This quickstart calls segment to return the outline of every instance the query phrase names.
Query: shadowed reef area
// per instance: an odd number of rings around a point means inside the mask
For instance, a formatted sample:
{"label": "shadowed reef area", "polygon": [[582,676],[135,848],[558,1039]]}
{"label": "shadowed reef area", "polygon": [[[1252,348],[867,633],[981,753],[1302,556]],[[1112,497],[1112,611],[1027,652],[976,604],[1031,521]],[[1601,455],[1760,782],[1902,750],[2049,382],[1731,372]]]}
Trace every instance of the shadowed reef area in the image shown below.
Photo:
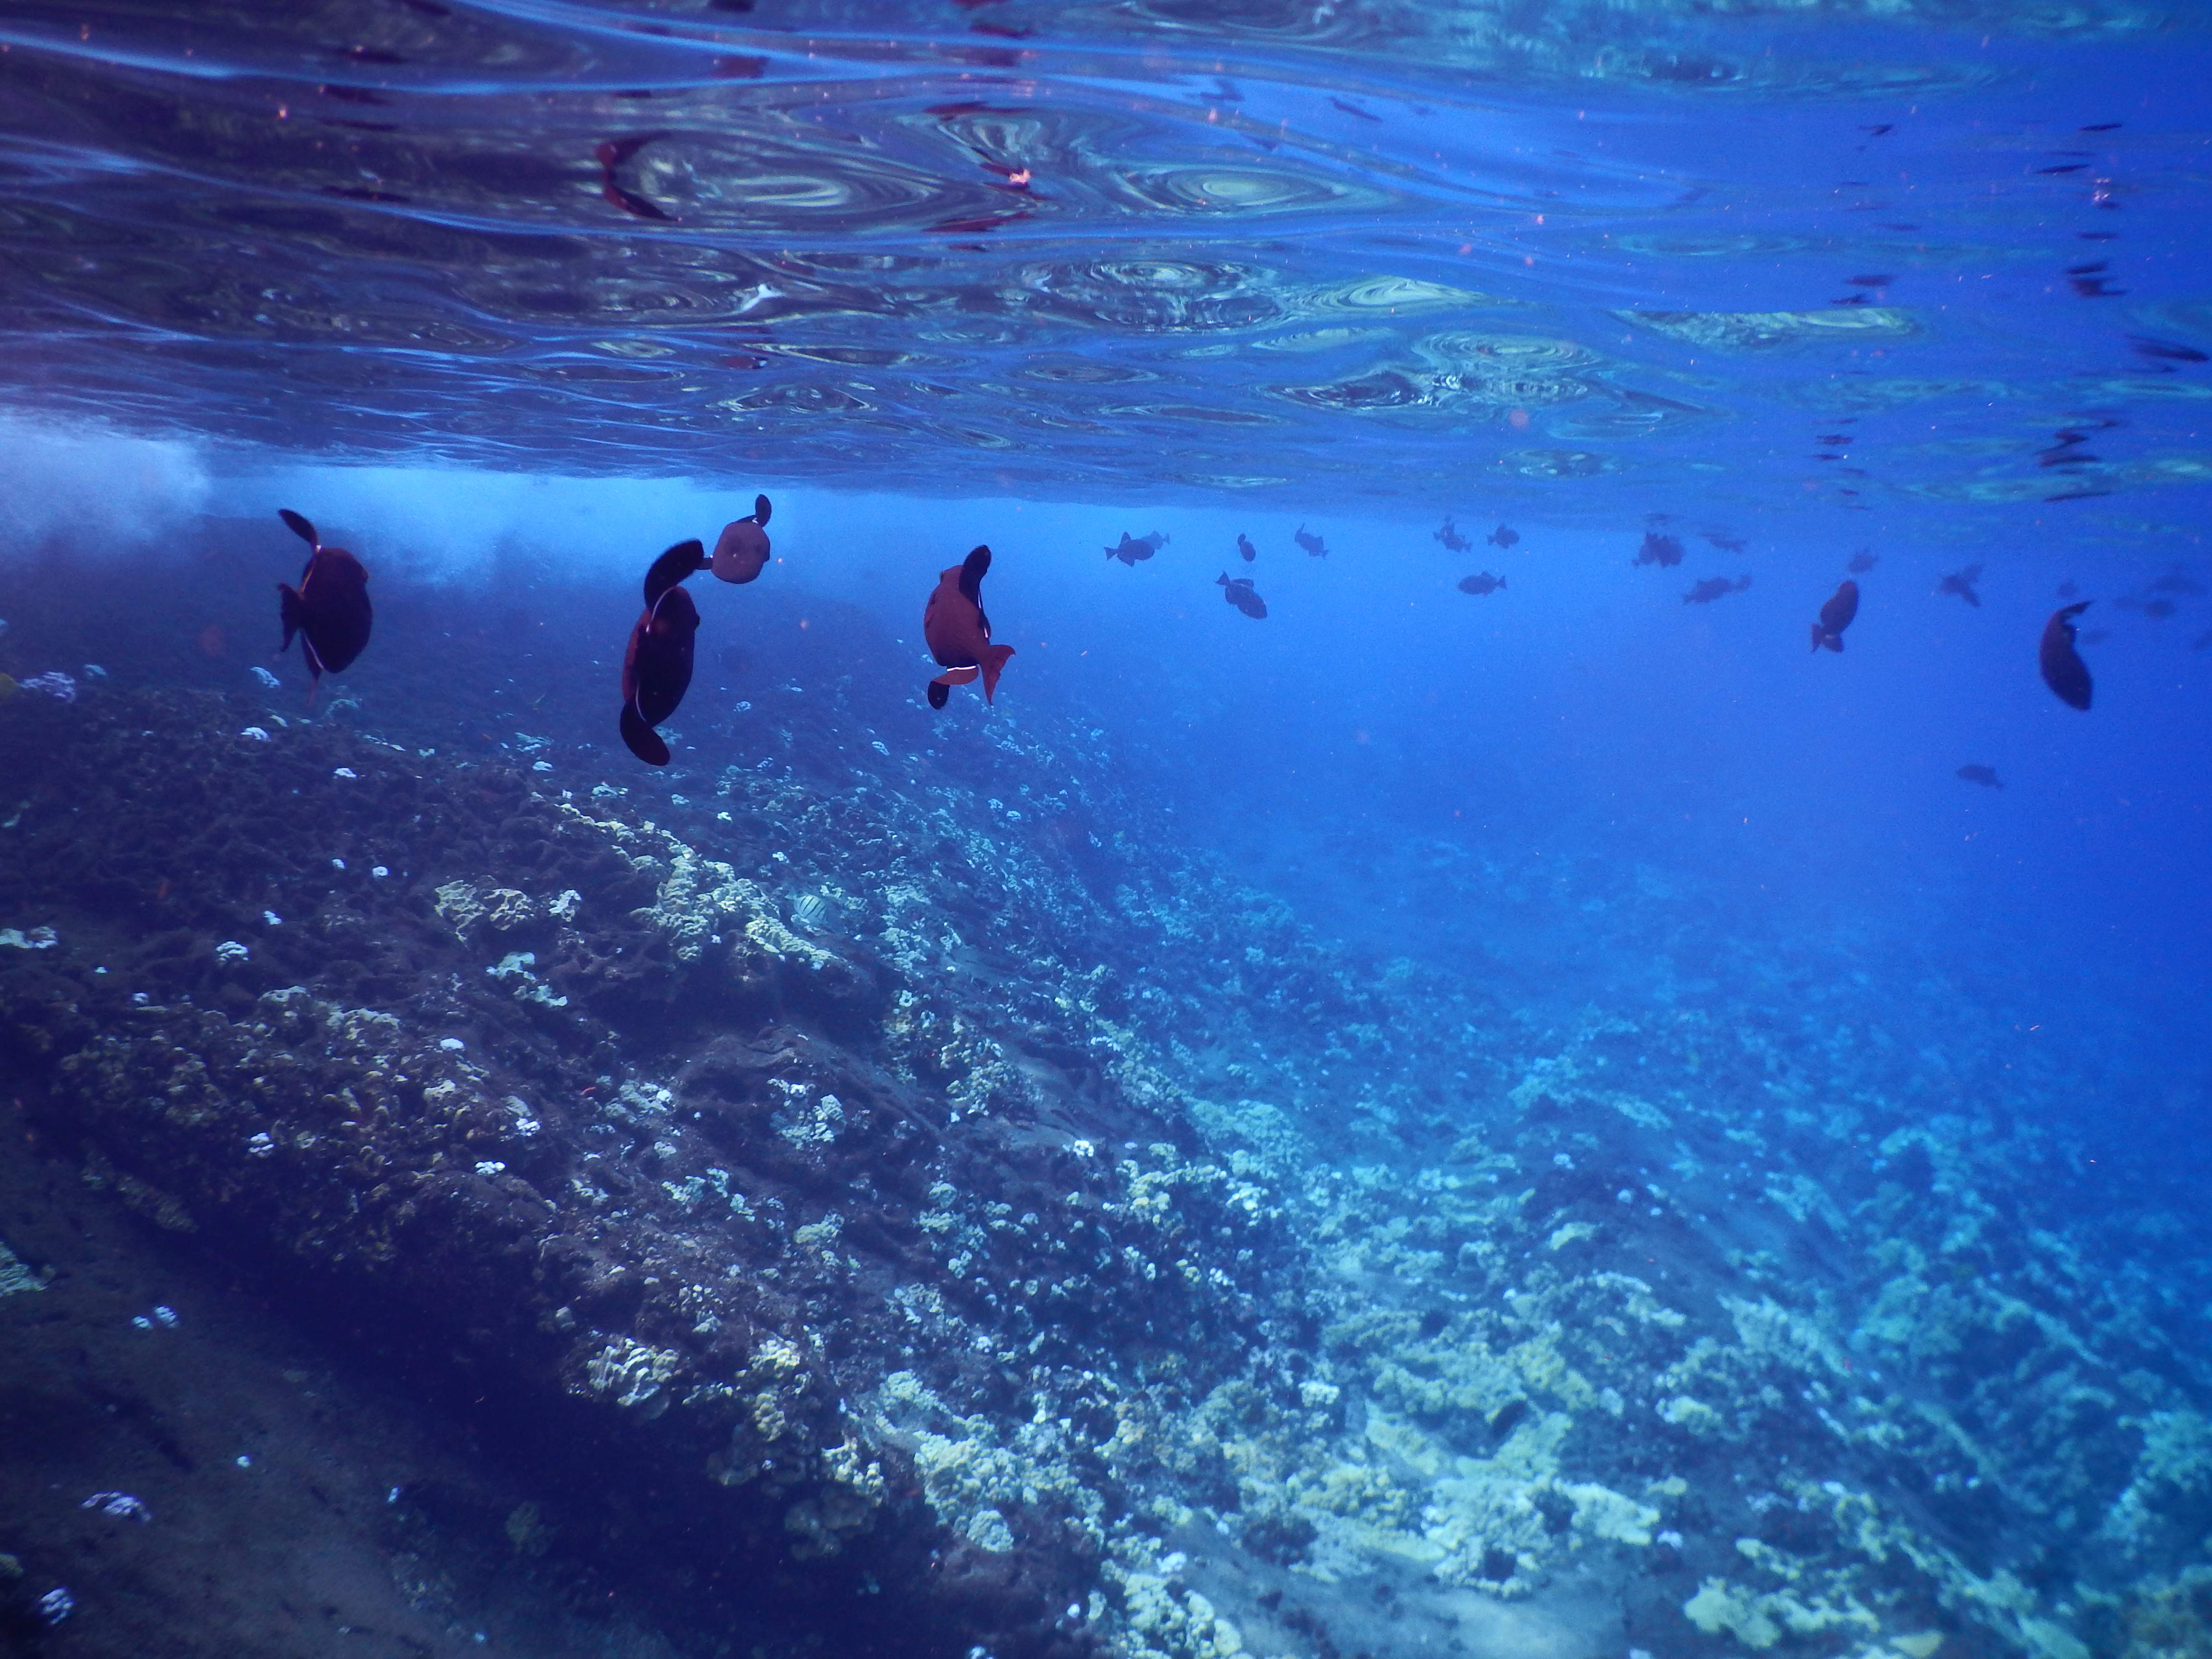
{"label": "shadowed reef area", "polygon": [[[2195,1309],[2212,1288],[2171,1214],[2092,1200],[2102,1176],[2036,1109],[2069,1087],[1933,977],[1905,1005],[1843,949],[1731,940],[1735,971],[1542,1024],[1462,976],[1340,951],[1185,842],[1080,722],[963,707],[934,735],[865,723],[850,682],[786,695],[772,663],[742,702],[697,697],[670,779],[609,778],[607,750],[514,731],[493,688],[449,672],[450,726],[416,728],[375,689],[319,713],[203,684],[89,679],[74,703],[23,693],[0,703],[0,1079],[15,1105],[2,1328],[33,1352],[54,1320],[121,1328],[120,1263],[160,1258],[198,1276],[210,1312],[158,1340],[313,1349],[363,1426],[431,1473],[397,1486],[359,1560],[393,1562],[383,1602],[447,1632],[482,1616],[488,1651],[923,1656],[1549,1654],[2160,1655],[2203,1650],[2212,1431]],[[28,1368],[0,1409],[13,1461],[100,1376],[161,1457],[152,1522],[82,1516],[75,1484],[23,1474],[2,1506],[16,1639],[58,1654],[109,1651],[135,1617],[179,1655],[237,1651],[246,1614],[189,1601],[178,1528],[252,1521],[198,1417],[208,1390],[91,1347]],[[1608,948],[1679,949],[1679,916],[1627,896],[1607,913]],[[66,1580],[79,1611],[42,1628],[27,1600]],[[299,1567],[263,1563],[273,1593],[311,1597]],[[318,1652],[304,1623],[256,1650]]]}

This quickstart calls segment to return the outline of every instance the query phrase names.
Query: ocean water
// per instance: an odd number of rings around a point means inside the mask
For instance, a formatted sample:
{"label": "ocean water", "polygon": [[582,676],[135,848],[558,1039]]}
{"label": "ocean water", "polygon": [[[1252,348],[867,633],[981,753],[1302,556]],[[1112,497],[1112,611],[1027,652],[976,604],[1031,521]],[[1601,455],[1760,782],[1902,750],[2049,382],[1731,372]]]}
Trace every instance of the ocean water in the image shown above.
{"label": "ocean water", "polygon": [[[0,1641],[12,1653],[1585,1658],[2165,1659],[2212,1653],[2212,1060],[2211,253],[2204,231],[2212,15],[2148,3],[1793,5],[332,1],[311,6],[6,5],[0,18]],[[624,650],[653,556],[745,515],[765,492],[773,559],[748,586],[696,574],[696,672],[648,768],[617,737]],[[375,627],[361,658],[312,690],[275,604],[306,555],[279,507],[364,562]],[[930,708],[922,604],[975,545],[1004,678]],[[2087,712],[2038,673],[2046,621],[2078,602]],[[1839,653],[1807,635],[1846,574],[1861,595]]]}

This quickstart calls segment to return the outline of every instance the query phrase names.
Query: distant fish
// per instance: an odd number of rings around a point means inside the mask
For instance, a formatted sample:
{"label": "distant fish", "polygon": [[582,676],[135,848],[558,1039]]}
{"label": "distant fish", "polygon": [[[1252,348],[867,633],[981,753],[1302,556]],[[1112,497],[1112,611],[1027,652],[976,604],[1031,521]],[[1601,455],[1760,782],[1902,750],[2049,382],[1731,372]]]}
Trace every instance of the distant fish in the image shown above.
{"label": "distant fish", "polygon": [[1943,576],[1932,592],[1937,596],[1955,595],[1972,606],[1979,609],[1980,602],[1976,586],[1985,567],[1978,563]]}
{"label": "distant fish", "polygon": [[1104,549],[1108,560],[1118,559],[1127,566],[1133,567],[1137,562],[1150,559],[1171,539],[1167,534],[1155,531],[1141,538],[1133,538],[1125,531],[1121,533],[1120,544]]}
{"label": "distant fish", "polygon": [[2071,599],[2077,595],[2079,591],[2077,585],[2070,580],[2061,583],[2056,590],[2056,596],[2063,599]]}
{"label": "distant fish", "polygon": [[2093,687],[2091,675],[2075,649],[2076,629],[2072,620],[2093,603],[2085,599],[2060,608],[2049,617],[2039,642],[2039,665],[2043,680],[2059,698],[2071,707],[2086,712],[2091,706]]}
{"label": "distant fish", "polygon": [[1506,588],[1505,579],[1486,571],[1465,577],[1456,585],[1460,592],[1478,596],[1485,596]]}
{"label": "distant fish", "polygon": [[1502,522],[1486,538],[1487,543],[1497,546],[1503,550],[1509,550],[1516,544],[1521,538],[1518,533]]}
{"label": "distant fish", "polygon": [[1874,569],[1879,562],[1879,556],[1874,554],[1869,550],[1862,550],[1853,555],[1847,563],[1847,572],[1853,575],[1865,574]]}
{"label": "distant fish", "polygon": [[951,686],[970,683],[981,676],[987,702],[993,702],[995,686],[1006,661],[1016,653],[1012,647],[992,644],[990,623],[981,602],[981,581],[990,568],[993,555],[988,545],[978,545],[958,565],[944,569],[927,603],[922,624],[924,636],[935,661],[948,671],[929,682],[927,698],[933,709],[945,707]]}
{"label": "distant fish", "polygon": [[1673,536],[1646,531],[1638,552],[1632,562],[1632,566],[1656,565],[1662,568],[1672,568],[1680,565],[1684,556],[1684,549],[1680,540]]}
{"label": "distant fish", "polygon": [[1708,605],[1729,594],[1747,590],[1753,579],[1747,574],[1732,581],[1727,578],[1715,577],[1700,580],[1682,596],[1684,604]]}
{"label": "distant fish", "polygon": [[1733,554],[1742,554],[1747,544],[1744,538],[1724,532],[1707,531],[1700,532],[1702,538],[1718,550]]}
{"label": "distant fish", "polygon": [[2002,790],[2004,786],[1993,767],[1979,764],[1966,764],[1957,769],[1955,775],[1960,780],[1988,788]]}
{"label": "distant fish", "polygon": [[766,529],[773,508],[766,495],[757,495],[753,515],[727,524],[720,535],[710,562],[714,574],[723,581],[741,585],[756,580],[770,556],[771,549]]}
{"label": "distant fish", "polygon": [[1240,532],[1237,538],[1237,544],[1242,558],[1249,563],[1256,561],[1256,549],[1247,536]]}
{"label": "distant fish", "polygon": [[2136,611],[2154,620],[2163,620],[2175,614],[2177,607],[2173,600],[2161,597],[2147,599],[2128,594],[2114,600],[2114,604],[2120,608]]}
{"label": "distant fish", "polygon": [[626,650],[622,676],[623,707],[618,727],[625,745],[641,760],[652,766],[666,766],[672,755],[655,728],[675,714],[692,679],[698,612],[683,581],[708,563],[702,544],[695,538],[671,546],[650,566],[643,584],[645,608],[634,628]]}
{"label": "distant fish", "polygon": [[1456,553],[1467,550],[1473,545],[1471,541],[1456,531],[1454,520],[1448,516],[1440,527],[1432,532],[1432,538],[1441,543],[1447,550]]}
{"label": "distant fish", "polygon": [[2202,363],[2209,360],[2206,353],[2191,346],[2142,336],[2130,336],[2130,343],[2139,354],[2155,360],[2171,362]]}
{"label": "distant fish", "polygon": [[2152,582],[2149,586],[2155,592],[2200,597],[2206,590],[2200,583],[2180,569],[2169,571]]}
{"label": "distant fish", "polygon": [[1855,580],[1845,579],[1821,607],[1818,620],[1811,625],[1811,647],[1816,653],[1824,647],[1839,653],[1844,648],[1843,634],[1856,617],[1859,604],[1859,587]]}
{"label": "distant fish", "polygon": [[313,683],[325,672],[341,672],[357,658],[369,640],[373,620],[365,568],[355,556],[343,549],[322,546],[313,522],[290,509],[279,509],[283,521],[313,549],[296,589],[280,582],[280,617],[284,633],[280,652],[289,647],[295,633],[301,635],[302,653]]}
{"label": "distant fish", "polygon": [[1302,524],[1294,534],[1294,541],[1310,556],[1325,557],[1328,553],[1323,539],[1320,535],[1309,532]]}
{"label": "distant fish", "polygon": [[2192,641],[2191,649],[2195,652],[2203,652],[2212,649],[2212,629],[2208,629]]}
{"label": "distant fish", "polygon": [[1224,573],[1216,580],[1224,589],[1225,601],[1247,617],[1255,620],[1267,618],[1267,611],[1265,603],[1255,592],[1252,580],[1249,578],[1231,579]]}

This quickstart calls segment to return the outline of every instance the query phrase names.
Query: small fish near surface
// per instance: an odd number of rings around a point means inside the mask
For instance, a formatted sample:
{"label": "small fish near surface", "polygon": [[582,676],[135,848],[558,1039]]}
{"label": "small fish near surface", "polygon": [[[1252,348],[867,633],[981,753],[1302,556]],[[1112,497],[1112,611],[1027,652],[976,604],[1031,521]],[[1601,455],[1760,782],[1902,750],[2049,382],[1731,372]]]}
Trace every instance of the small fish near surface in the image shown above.
{"label": "small fish near surface", "polygon": [[1294,533],[1294,541],[1310,556],[1325,557],[1328,555],[1322,536],[1309,532],[1302,524]]}
{"label": "small fish near surface", "polygon": [[2075,709],[2087,711],[2092,706],[2093,678],[2075,648],[2076,629],[2073,620],[2093,602],[2085,600],[2063,606],[2050,617],[2041,636],[2039,650],[2039,668],[2045,683],[2061,700]]}
{"label": "small fish near surface", "polygon": [[1517,532],[1501,522],[1486,538],[1487,544],[1495,545],[1503,550],[1509,550],[1518,544],[1521,538]]}
{"label": "small fish near surface", "polygon": [[1457,532],[1454,520],[1448,516],[1438,528],[1432,532],[1432,539],[1437,541],[1448,550],[1456,553],[1467,550],[1473,545],[1471,540]]}
{"label": "small fish near surface", "polygon": [[1853,555],[1847,563],[1847,572],[1853,576],[1867,574],[1875,568],[1879,562],[1879,556],[1868,550],[1862,550]]}
{"label": "small fish near surface", "polygon": [[1632,562],[1632,567],[1654,565],[1668,569],[1680,565],[1684,558],[1684,549],[1680,541],[1674,536],[1646,531],[1638,551]]}
{"label": "small fish near surface", "polygon": [[1980,605],[1977,586],[1985,567],[1978,563],[1943,576],[1932,592],[1937,596],[1956,595],[1971,606],[1979,609]]}
{"label": "small fish near surface", "polygon": [[750,583],[758,576],[770,556],[771,545],[765,531],[772,513],[772,505],[765,494],[756,496],[754,514],[726,525],[718,538],[710,562],[714,574],[721,580],[737,585]]}
{"label": "small fish near surface", "polygon": [[649,568],[643,586],[645,609],[634,628],[626,650],[622,676],[623,704],[619,729],[624,744],[640,760],[655,767],[667,765],[671,757],[666,743],[654,728],[674,714],[692,679],[698,613],[688,591],[682,585],[688,577],[709,563],[702,543],[695,538],[669,547]]}
{"label": "small fish near surface", "polygon": [[1216,580],[1224,589],[1224,601],[1247,617],[1255,620],[1265,619],[1267,614],[1267,605],[1255,590],[1253,580],[1249,578],[1230,579],[1224,572]]}
{"label": "small fish near surface", "polygon": [[1239,533],[1237,538],[1237,544],[1239,553],[1244,562],[1254,562],[1256,559],[1256,549],[1246,535]]}
{"label": "small fish near surface", "polygon": [[1993,767],[1981,764],[1966,764],[1957,769],[1955,775],[1960,780],[1985,787],[2002,791],[2004,786]]}
{"label": "small fish near surface", "polygon": [[1811,624],[1811,648],[1815,653],[1824,647],[1838,653],[1844,649],[1843,634],[1855,618],[1859,605],[1860,591],[1856,581],[1846,578],[1821,607],[1818,620]]}
{"label": "small fish near surface", "polygon": [[1125,531],[1121,533],[1120,544],[1104,549],[1108,560],[1118,559],[1127,566],[1133,567],[1137,562],[1150,559],[1171,539],[1167,534],[1155,531],[1141,538],[1134,538]]}
{"label": "small fish near surface", "polygon": [[1012,647],[992,644],[990,623],[981,602],[981,581],[990,568],[993,556],[988,545],[977,545],[960,564],[944,569],[926,605],[922,624],[925,640],[935,661],[948,671],[929,682],[927,696],[932,708],[943,708],[948,702],[951,687],[981,678],[987,702],[991,702],[1004,663],[1016,653]]}
{"label": "small fish near surface", "polygon": [[368,574],[360,561],[349,550],[321,544],[315,526],[303,516],[288,508],[279,510],[282,521],[313,549],[297,588],[280,582],[280,617],[284,633],[280,652],[289,647],[297,632],[313,684],[324,673],[341,672],[356,659],[369,641],[374,615],[367,591]]}
{"label": "small fish near surface", "polygon": [[1507,585],[1504,578],[1486,571],[1464,577],[1457,585],[1458,591],[1475,596],[1486,596],[1505,588]]}
{"label": "small fish near surface", "polygon": [[1710,577],[1698,581],[1683,595],[1683,603],[1706,605],[1729,594],[1747,590],[1751,585],[1752,578],[1747,574],[1733,580],[1720,577]]}

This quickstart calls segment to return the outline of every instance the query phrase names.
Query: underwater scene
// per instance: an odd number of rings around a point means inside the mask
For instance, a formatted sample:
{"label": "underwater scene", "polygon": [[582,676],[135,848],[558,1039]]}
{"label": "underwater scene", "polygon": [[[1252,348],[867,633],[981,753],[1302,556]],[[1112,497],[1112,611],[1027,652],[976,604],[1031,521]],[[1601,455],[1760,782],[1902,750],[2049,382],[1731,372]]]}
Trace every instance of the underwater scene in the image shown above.
{"label": "underwater scene", "polygon": [[0,1654],[282,1659],[2212,1659],[2212,9],[2136,0],[7,0],[0,5]]}

